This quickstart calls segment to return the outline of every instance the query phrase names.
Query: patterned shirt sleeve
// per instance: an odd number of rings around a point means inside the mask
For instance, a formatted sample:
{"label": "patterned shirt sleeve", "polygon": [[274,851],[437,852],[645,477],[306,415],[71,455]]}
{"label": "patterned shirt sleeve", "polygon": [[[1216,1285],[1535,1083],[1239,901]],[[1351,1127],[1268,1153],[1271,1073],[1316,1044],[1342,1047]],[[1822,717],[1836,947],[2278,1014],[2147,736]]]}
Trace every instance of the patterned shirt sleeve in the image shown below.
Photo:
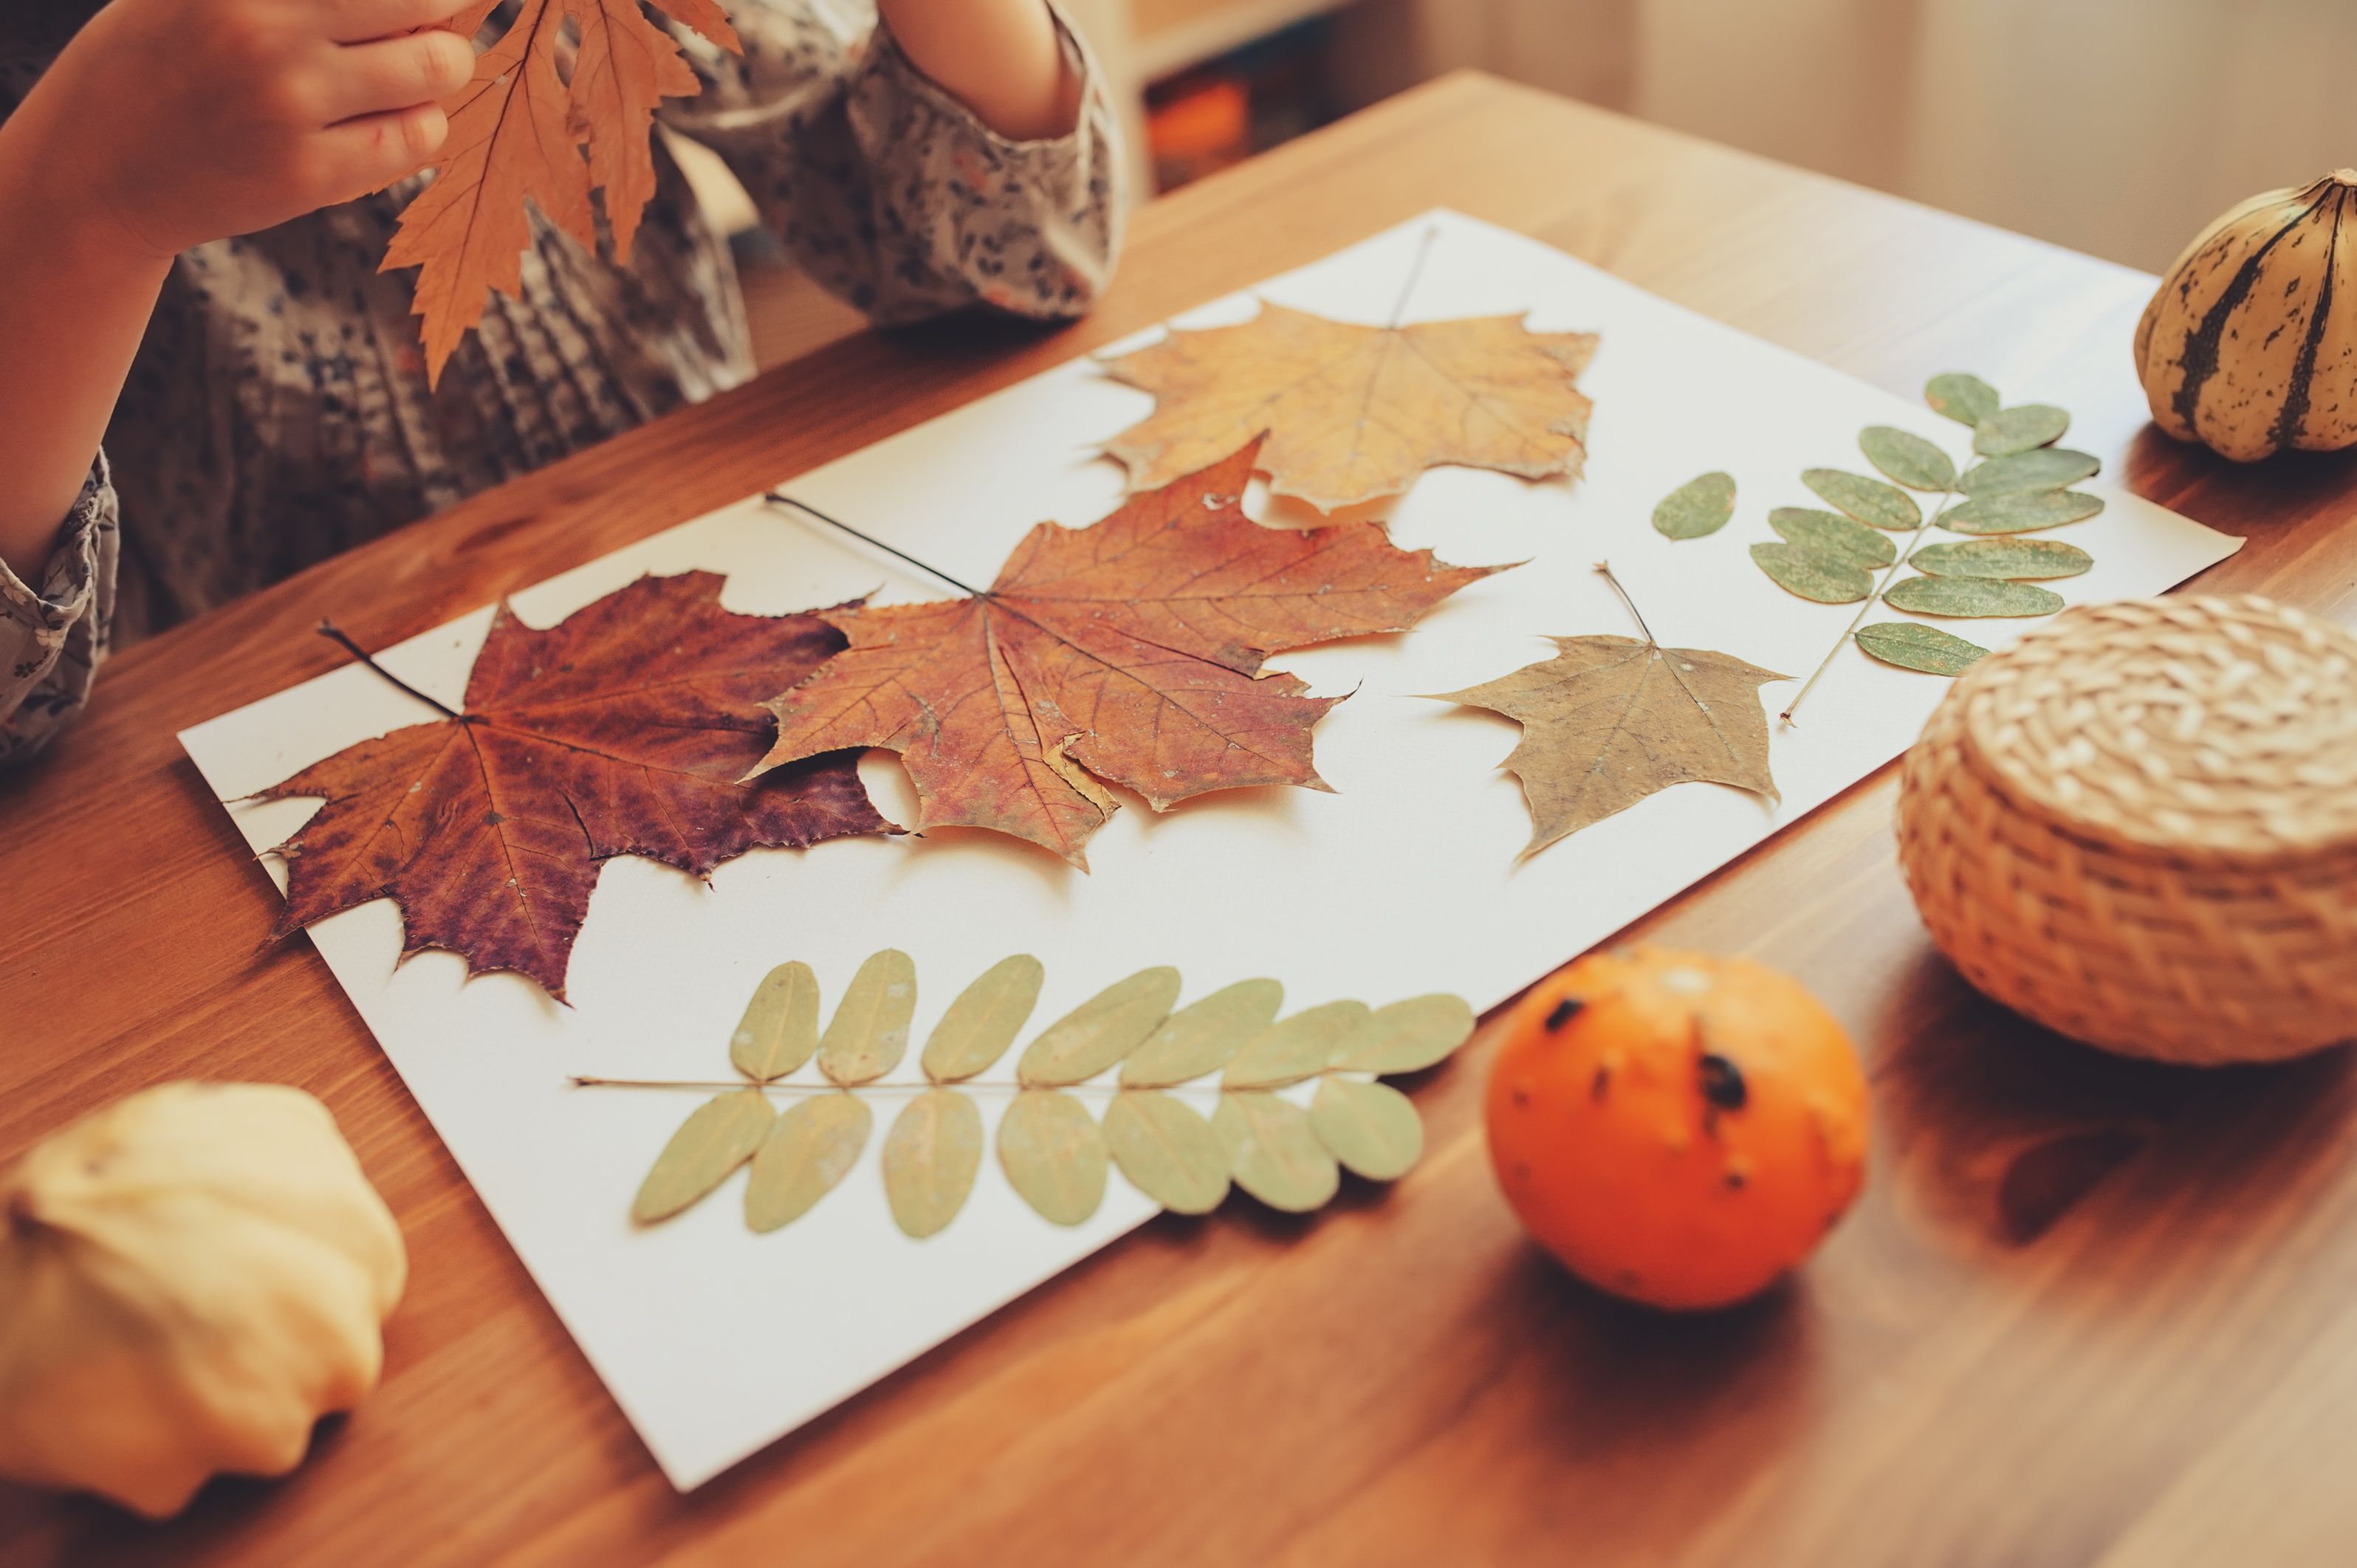
{"label": "patterned shirt sleeve", "polygon": [[665,106],[664,123],[722,156],[791,255],[815,280],[880,323],[904,322],[979,301],[1023,316],[1056,319],[1082,315],[1105,287],[1117,250],[1123,204],[1114,117],[1086,48],[1060,14],[1055,22],[1068,65],[1084,83],[1078,125],[1064,137],[1018,142],[998,134],[916,69],[880,23],[862,40],[845,36],[812,5],[780,6],[762,0],[731,8],[746,53],[739,59],[677,28],[705,91]]}
{"label": "patterned shirt sleeve", "polygon": [[102,454],[94,464],[38,584],[28,584],[0,564],[0,771],[22,764],[47,744],[87,702],[96,667],[103,660],[113,610],[118,554],[117,502]]}

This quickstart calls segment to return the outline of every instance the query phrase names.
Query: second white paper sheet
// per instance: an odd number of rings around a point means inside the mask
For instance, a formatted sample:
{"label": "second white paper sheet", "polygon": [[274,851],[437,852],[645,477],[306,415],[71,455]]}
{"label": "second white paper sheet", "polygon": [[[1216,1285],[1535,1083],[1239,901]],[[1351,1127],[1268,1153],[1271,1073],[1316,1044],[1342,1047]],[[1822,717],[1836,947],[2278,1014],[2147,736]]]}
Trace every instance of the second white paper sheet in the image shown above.
{"label": "second white paper sheet", "polygon": [[[570,964],[570,1009],[507,974],[466,981],[457,958],[431,953],[397,968],[399,914],[383,900],[322,922],[310,936],[518,1252],[674,1484],[692,1487],[1088,1255],[1154,1212],[1117,1175],[1097,1216],[1070,1230],[1034,1215],[987,1160],[966,1211],[922,1242],[893,1227],[876,1163],[889,1101],[859,1166],[806,1218],[765,1237],[744,1227],[741,1175],[677,1220],[640,1229],[628,1218],[633,1190],[694,1095],[570,1088],[569,1077],[726,1078],[729,1033],[755,982],[786,958],[812,963],[832,1004],[865,954],[888,945],[913,954],[920,977],[918,1041],[962,985],[1008,952],[1036,953],[1048,970],[1035,1027],[1139,967],[1178,965],[1189,998],[1254,974],[1283,980],[1288,1006],[1449,991],[1489,1007],[1878,768],[1909,746],[1949,684],[1844,652],[1811,699],[1804,729],[1770,728],[1781,804],[1711,784],[1676,786],[1522,862],[1530,827],[1517,784],[1497,768],[1517,737],[1512,723],[1418,695],[1463,688],[1548,657],[1547,635],[1634,634],[1628,612],[1592,567],[1608,557],[1663,645],[1711,648],[1799,678],[1815,667],[1853,614],[1784,594],[1748,559],[1771,506],[1816,504],[1797,478],[1806,466],[1857,467],[1859,428],[1896,424],[1963,454],[1967,434],[1921,407],[1680,308],[1524,237],[1439,212],[1180,318],[1191,327],[1243,320],[1259,297],[1377,325],[1389,317],[1429,224],[1438,230],[1408,309],[1412,320],[1526,311],[1534,329],[1596,329],[1602,345],[1581,385],[1596,401],[1585,477],[1536,484],[1482,471],[1436,469],[1388,509],[1395,541],[1464,564],[1524,562],[1448,600],[1415,631],[1277,658],[1321,694],[1351,693],[1317,729],[1316,762],[1335,793],[1275,789],[1208,797],[1158,818],[1133,798],[1090,845],[1090,875],[1025,846],[969,831],[754,854],[719,868],[710,886],[641,860],[608,865]],[[809,474],[787,489],[968,582],[985,582],[1033,522],[1088,523],[1118,504],[1124,476],[1095,449],[1151,406],[1086,360],[1068,364]],[[886,601],[939,596],[925,576],[812,522],[752,500],[675,528],[515,596],[522,618],[544,626],[644,573],[724,572],[732,609],[780,614],[878,591]],[[348,667],[186,732],[182,741],[221,798],[233,801],[358,740],[433,715],[361,667]],[[2157,594],[2231,553],[2238,542],[2096,480],[2106,512],[2061,533],[2093,553],[2093,571],[2054,585],[2073,603]],[[390,669],[456,705],[489,608],[384,652]],[[1741,504],[1719,535],[1673,543],[1648,524],[1656,499],[1706,469],[1734,474]],[[230,807],[257,850],[283,841],[316,808],[285,801]],[[862,765],[888,816],[912,815],[905,779],[887,756]],[[1976,621],[1959,629],[2000,647],[2029,623]],[[1766,687],[1771,714],[1796,688]]]}

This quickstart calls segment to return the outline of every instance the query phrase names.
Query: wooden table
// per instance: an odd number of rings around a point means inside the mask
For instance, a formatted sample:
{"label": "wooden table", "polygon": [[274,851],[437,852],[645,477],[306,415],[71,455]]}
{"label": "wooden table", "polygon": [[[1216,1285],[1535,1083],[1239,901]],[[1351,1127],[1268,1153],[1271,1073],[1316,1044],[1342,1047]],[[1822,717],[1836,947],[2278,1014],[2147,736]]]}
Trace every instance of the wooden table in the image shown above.
{"label": "wooden table", "polygon": [[390,1325],[385,1384],[284,1483],[220,1482],[176,1525],[151,1530],[98,1504],[0,1490],[0,1554],[8,1562],[400,1563],[1195,1563],[2299,1564],[2357,1553],[2357,1489],[2347,1477],[2357,1385],[2357,1085],[2345,1050],[2272,1071],[2177,1072],[2102,1058],[2030,1028],[1969,993],[1930,948],[1894,870],[1888,769],[1641,925],[1643,938],[1751,953],[1798,974],[1836,1010],[1871,1060],[1878,1143],[1868,1194],[1802,1278],[1743,1310],[1684,1320],[1625,1308],[1574,1284],[1524,1240],[1494,1188],[1480,1144],[1480,1045],[1419,1090],[1434,1146],[1397,1190],[1297,1222],[1236,1202],[1205,1221],[1158,1220],[688,1498],[663,1482],[325,971],[302,941],[257,954],[278,898],[171,737],[176,730],[321,672],[339,657],[310,629],[328,612],[369,644],[387,643],[1441,202],[1528,232],[1669,297],[1910,396],[1930,372],[1959,367],[2077,411],[2073,437],[2136,490],[2250,541],[2200,587],[2257,591],[2357,622],[2357,459],[2293,459],[2241,470],[2149,432],[2126,345],[2151,280],[2138,274],[1480,77],[1431,85],[1141,212],[1118,285],[1090,321],[1051,335],[987,325],[920,336],[863,336],[130,650],[106,670],[96,708],[45,764],[0,786],[0,1154],[140,1085],[188,1076],[297,1082],[331,1105],[407,1232],[413,1284]]}

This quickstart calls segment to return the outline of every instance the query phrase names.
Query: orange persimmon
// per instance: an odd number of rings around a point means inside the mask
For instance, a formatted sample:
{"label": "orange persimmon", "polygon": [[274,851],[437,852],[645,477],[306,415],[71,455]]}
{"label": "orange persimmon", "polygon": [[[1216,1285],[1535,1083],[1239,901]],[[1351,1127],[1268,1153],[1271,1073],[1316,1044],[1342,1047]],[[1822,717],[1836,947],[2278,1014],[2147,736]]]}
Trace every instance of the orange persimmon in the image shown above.
{"label": "orange persimmon", "polygon": [[1539,983],[1512,1014],[1488,1077],[1485,1121],[1497,1179],[1527,1230],[1574,1273],[1601,1289],[1663,1308],[1706,1310],[1755,1294],[1804,1258],[1848,1207],[1862,1184],[1867,1142],[1866,1082],[1850,1043],[1836,1021],[1795,981],[1749,960],[1642,948],[1590,954]]}

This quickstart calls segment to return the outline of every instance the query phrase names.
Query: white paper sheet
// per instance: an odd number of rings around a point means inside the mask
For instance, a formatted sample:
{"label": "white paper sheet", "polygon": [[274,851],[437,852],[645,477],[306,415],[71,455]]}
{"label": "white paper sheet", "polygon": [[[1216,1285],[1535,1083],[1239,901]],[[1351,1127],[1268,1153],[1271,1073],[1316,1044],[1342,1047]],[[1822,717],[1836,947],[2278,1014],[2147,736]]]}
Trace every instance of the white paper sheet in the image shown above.
{"label": "white paper sheet", "polygon": [[[1549,656],[1543,636],[1633,630],[1592,563],[1608,556],[1664,644],[1706,647],[1803,677],[1839,637],[1853,610],[1803,602],[1770,584],[1747,557],[1772,505],[1816,505],[1797,477],[1809,465],[1862,467],[1854,437],[1871,422],[1910,427],[1961,454],[1964,433],[1922,408],[1659,299],[1532,240],[1439,212],[1266,283],[1258,295],[1347,319],[1386,319],[1428,221],[1440,228],[1408,313],[1418,320],[1529,309],[1534,329],[1598,329],[1603,344],[1582,385],[1597,400],[1586,476],[1573,484],[1441,468],[1388,510],[1396,540],[1465,564],[1528,560],[1441,605],[1415,632],[1277,658],[1322,693],[1354,693],[1318,727],[1315,757],[1336,794],[1277,789],[1205,798],[1157,819],[1133,798],[1090,845],[1091,875],[1028,848],[971,832],[756,853],[719,869],[710,886],[646,861],[608,866],[571,961],[569,1010],[505,974],[462,983],[458,960],[430,953],[397,969],[398,913],[382,900],[318,924],[312,940],[673,1483],[690,1488],[1092,1252],[1153,1212],[1116,1174],[1100,1214],[1071,1230],[1035,1217],[987,1160],[967,1209],[941,1235],[915,1242],[890,1223],[876,1164],[889,1102],[859,1167],[804,1219],[757,1238],[741,1222],[742,1175],[681,1219],[640,1230],[627,1217],[636,1184],[695,1095],[569,1088],[568,1074],[725,1079],[733,1022],[758,978],[787,957],[813,963],[832,1003],[864,954],[889,944],[914,955],[920,980],[918,1040],[963,983],[1010,950],[1039,954],[1049,973],[1035,1026],[1143,965],[1178,964],[1190,997],[1256,973],[1285,980],[1291,1005],[1448,990],[1489,1007],[1901,753],[1949,685],[1846,652],[1811,699],[1803,729],[1770,728],[1781,806],[1713,784],[1676,786],[1518,865],[1530,828],[1517,784],[1497,768],[1517,736],[1511,722],[1415,696],[1461,688]],[[1086,524],[1117,504],[1123,474],[1094,448],[1151,406],[1081,360],[792,480],[789,490],[969,581],[985,580],[1035,521]],[[856,542],[750,501],[684,524],[518,594],[518,612],[544,626],[645,572],[722,571],[731,608],[780,614],[876,590],[890,600],[937,597],[931,583]],[[367,671],[350,666],[185,732],[181,740],[218,794],[231,801],[359,740],[429,715]],[[2096,480],[2105,513],[2059,532],[2093,553],[2093,572],[2053,585],[2073,603],[2158,593],[2233,553],[2236,542]],[[1649,527],[1652,505],[1674,487],[1712,467],[1738,477],[1738,518],[1709,540],[1672,543]],[[456,704],[489,608],[387,650],[391,669]],[[307,801],[230,807],[255,848],[280,843],[316,808]],[[912,816],[904,777],[880,754],[862,765],[888,815]],[[1180,317],[1189,327],[1243,319],[1255,307],[1246,293]],[[1997,647],[2034,622],[1977,621],[1958,629]],[[1795,688],[1767,687],[1771,714]]]}

